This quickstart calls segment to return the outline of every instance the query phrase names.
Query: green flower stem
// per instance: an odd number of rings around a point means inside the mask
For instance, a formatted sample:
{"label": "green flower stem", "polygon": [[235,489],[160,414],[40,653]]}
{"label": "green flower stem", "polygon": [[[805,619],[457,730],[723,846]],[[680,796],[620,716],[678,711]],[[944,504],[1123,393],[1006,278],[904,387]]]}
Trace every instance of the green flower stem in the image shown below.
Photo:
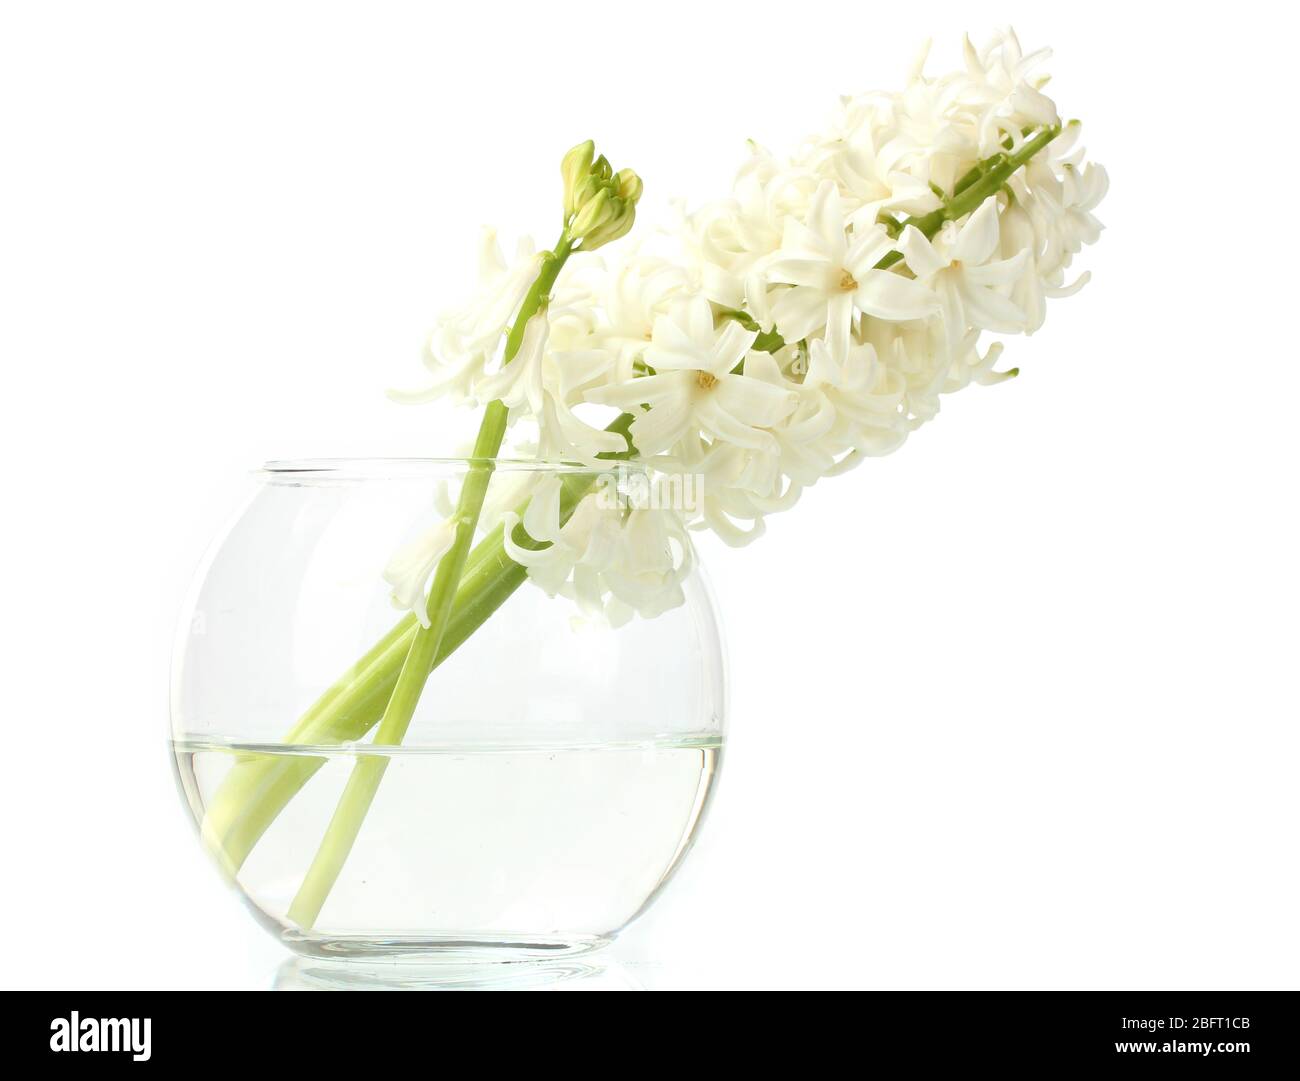
{"label": "green flower stem", "polygon": [[[263,833],[327,759],[305,751],[302,755],[240,754],[205,811],[202,827],[204,841],[228,875],[234,877]],[[325,746],[362,739],[381,718],[419,624],[413,614],[405,616],[313,704],[286,735],[283,743],[308,747]],[[434,665],[435,669],[475,632],[526,579],[526,570],[507,555],[501,526],[482,539],[470,555]],[[596,481],[593,474],[577,473],[564,476],[559,517],[563,524]],[[605,429],[627,437],[633,417],[624,413]],[[533,541],[519,525],[512,538],[521,547],[540,548],[546,545]],[[635,453],[629,450],[599,455],[606,459],[628,459]],[[521,517],[526,505],[517,509]]]}
{"label": "green flower stem", "polygon": [[[1015,172],[1061,133],[1060,125],[1053,125],[1045,128],[1023,144],[1019,150],[1012,154],[1000,153],[983,160],[958,181],[954,188],[954,195],[939,208],[923,216],[906,218],[902,227],[914,226],[929,239],[933,238],[947,221],[955,221],[974,211],[989,197],[1001,189]],[[902,259],[902,252],[894,251],[885,256],[876,266],[880,270],[893,265]]]}
{"label": "green flower stem", "polygon": [[[306,753],[295,756],[251,754],[239,755],[205,813],[202,826],[203,839],[230,876],[235,875],[259,839],[289,801],[325,762],[324,758]],[[285,744],[320,746],[359,740],[380,720],[418,626],[414,615],[406,616],[315,702],[284,737]],[[471,557],[435,663],[440,663],[500,606],[523,580],[523,570],[506,557],[499,530],[480,543]]]}
{"label": "green flower stem", "polygon": [[[416,630],[375,734],[374,746],[393,747],[402,742],[442,645],[455,598],[468,558],[509,418],[508,408],[498,400],[487,405],[475,444],[471,465],[464,481],[454,516],[454,540],[437,565],[427,604],[429,625]],[[317,853],[288,912],[289,920],[305,930],[313,926],[352,848],[390,760],[387,755],[366,753],[358,758]],[[572,250],[572,243],[566,231],[552,253],[545,257],[538,277],[526,295],[506,343],[502,364],[510,364],[517,355],[527,323],[544,306],[559,272]]]}

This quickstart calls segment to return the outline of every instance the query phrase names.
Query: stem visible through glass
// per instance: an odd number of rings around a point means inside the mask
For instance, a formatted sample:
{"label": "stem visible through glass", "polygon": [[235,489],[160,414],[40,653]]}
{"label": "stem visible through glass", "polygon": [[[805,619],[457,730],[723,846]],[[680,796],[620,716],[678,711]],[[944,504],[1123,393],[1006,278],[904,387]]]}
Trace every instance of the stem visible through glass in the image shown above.
{"label": "stem visible through glass", "polygon": [[[402,743],[441,645],[456,592],[461,579],[508,422],[508,408],[499,399],[487,405],[455,512],[453,544],[438,563],[428,598],[428,626],[417,629],[371,745],[382,749]],[[385,753],[367,753],[358,757],[321,844],[288,913],[289,919],[305,930],[312,927],[351,850],[390,760]],[[512,362],[518,352],[527,322],[542,309],[561,268],[574,248],[566,228],[554,250],[546,255],[537,278],[524,298],[503,352],[503,365]]]}

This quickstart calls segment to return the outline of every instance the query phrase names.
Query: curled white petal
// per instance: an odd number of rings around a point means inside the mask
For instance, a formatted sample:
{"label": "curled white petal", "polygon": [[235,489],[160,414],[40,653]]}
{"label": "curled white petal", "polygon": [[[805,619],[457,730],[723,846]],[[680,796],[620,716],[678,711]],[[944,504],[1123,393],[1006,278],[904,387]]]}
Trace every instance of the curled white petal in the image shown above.
{"label": "curled white petal", "polygon": [[429,582],[442,556],[450,549],[455,537],[454,525],[449,519],[427,529],[413,541],[399,549],[393,556],[383,572],[383,577],[392,587],[392,598],[396,607],[412,610],[423,627],[430,626],[427,610],[427,592]]}

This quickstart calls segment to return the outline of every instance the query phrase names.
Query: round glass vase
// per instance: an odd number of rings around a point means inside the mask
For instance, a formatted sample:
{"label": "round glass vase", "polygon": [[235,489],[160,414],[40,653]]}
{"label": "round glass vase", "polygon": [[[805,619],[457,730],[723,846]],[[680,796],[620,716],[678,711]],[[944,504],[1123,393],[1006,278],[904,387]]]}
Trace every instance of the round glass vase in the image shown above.
{"label": "round glass vase", "polygon": [[[633,512],[617,504],[635,486],[636,468],[621,463],[607,471],[558,463],[446,460],[329,460],[269,464],[257,473],[254,493],[203,562],[181,625],[173,667],[172,744],[180,787],[206,849],[264,927],[298,952],[326,957],[411,954],[425,960],[549,956],[602,946],[647,908],[677,869],[698,833],[718,778],[726,723],[724,663],[714,606],[689,541],[678,553],[671,600],[652,618],[592,606],[592,590],[564,586],[552,597],[511,558],[502,543],[504,511],[524,512],[536,493],[561,486],[563,516],[584,500],[603,498],[614,523]],[[384,569],[438,531],[470,469],[492,469],[483,516],[435,664],[401,742],[374,743],[376,728],[418,628],[415,615],[395,609]],[[643,495],[635,514],[677,513]],[[358,814],[354,788],[368,784],[372,796]]]}

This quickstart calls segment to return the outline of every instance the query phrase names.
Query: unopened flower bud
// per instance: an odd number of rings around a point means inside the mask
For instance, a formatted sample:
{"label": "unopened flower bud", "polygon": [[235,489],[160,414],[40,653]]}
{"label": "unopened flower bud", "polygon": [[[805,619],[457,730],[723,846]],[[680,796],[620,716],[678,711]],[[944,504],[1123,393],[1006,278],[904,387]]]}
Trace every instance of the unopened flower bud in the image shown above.
{"label": "unopened flower bud", "polygon": [[620,238],[630,230],[635,220],[635,211],[632,203],[623,203],[619,214],[601,227],[583,237],[583,246],[585,250],[593,250]]}
{"label": "unopened flower bud", "polygon": [[623,199],[629,201],[634,205],[639,201],[644,187],[639,176],[632,169],[623,169],[615,177],[618,195]]}
{"label": "unopened flower bud", "polygon": [[579,187],[589,178],[595,150],[594,141],[588,140],[571,149],[563,158],[561,169],[564,182],[564,206],[566,219],[572,216],[577,208],[577,195]]}
{"label": "unopened flower bud", "polygon": [[586,203],[595,198],[598,193],[606,188],[607,184],[594,175],[589,174],[582,179],[576,187],[573,200],[573,213],[579,211]]}
{"label": "unopened flower bud", "polygon": [[602,186],[594,195],[586,199],[579,208],[570,227],[570,234],[576,238],[584,238],[611,220],[618,212],[618,207],[608,188]]}
{"label": "unopened flower bud", "polygon": [[642,194],[642,182],[634,171],[625,169],[615,173],[605,156],[595,157],[594,145],[590,141],[572,148],[562,162],[562,173],[565,183],[565,217],[568,236],[574,244],[580,243],[585,250],[591,250],[625,234],[633,225],[636,204]]}

